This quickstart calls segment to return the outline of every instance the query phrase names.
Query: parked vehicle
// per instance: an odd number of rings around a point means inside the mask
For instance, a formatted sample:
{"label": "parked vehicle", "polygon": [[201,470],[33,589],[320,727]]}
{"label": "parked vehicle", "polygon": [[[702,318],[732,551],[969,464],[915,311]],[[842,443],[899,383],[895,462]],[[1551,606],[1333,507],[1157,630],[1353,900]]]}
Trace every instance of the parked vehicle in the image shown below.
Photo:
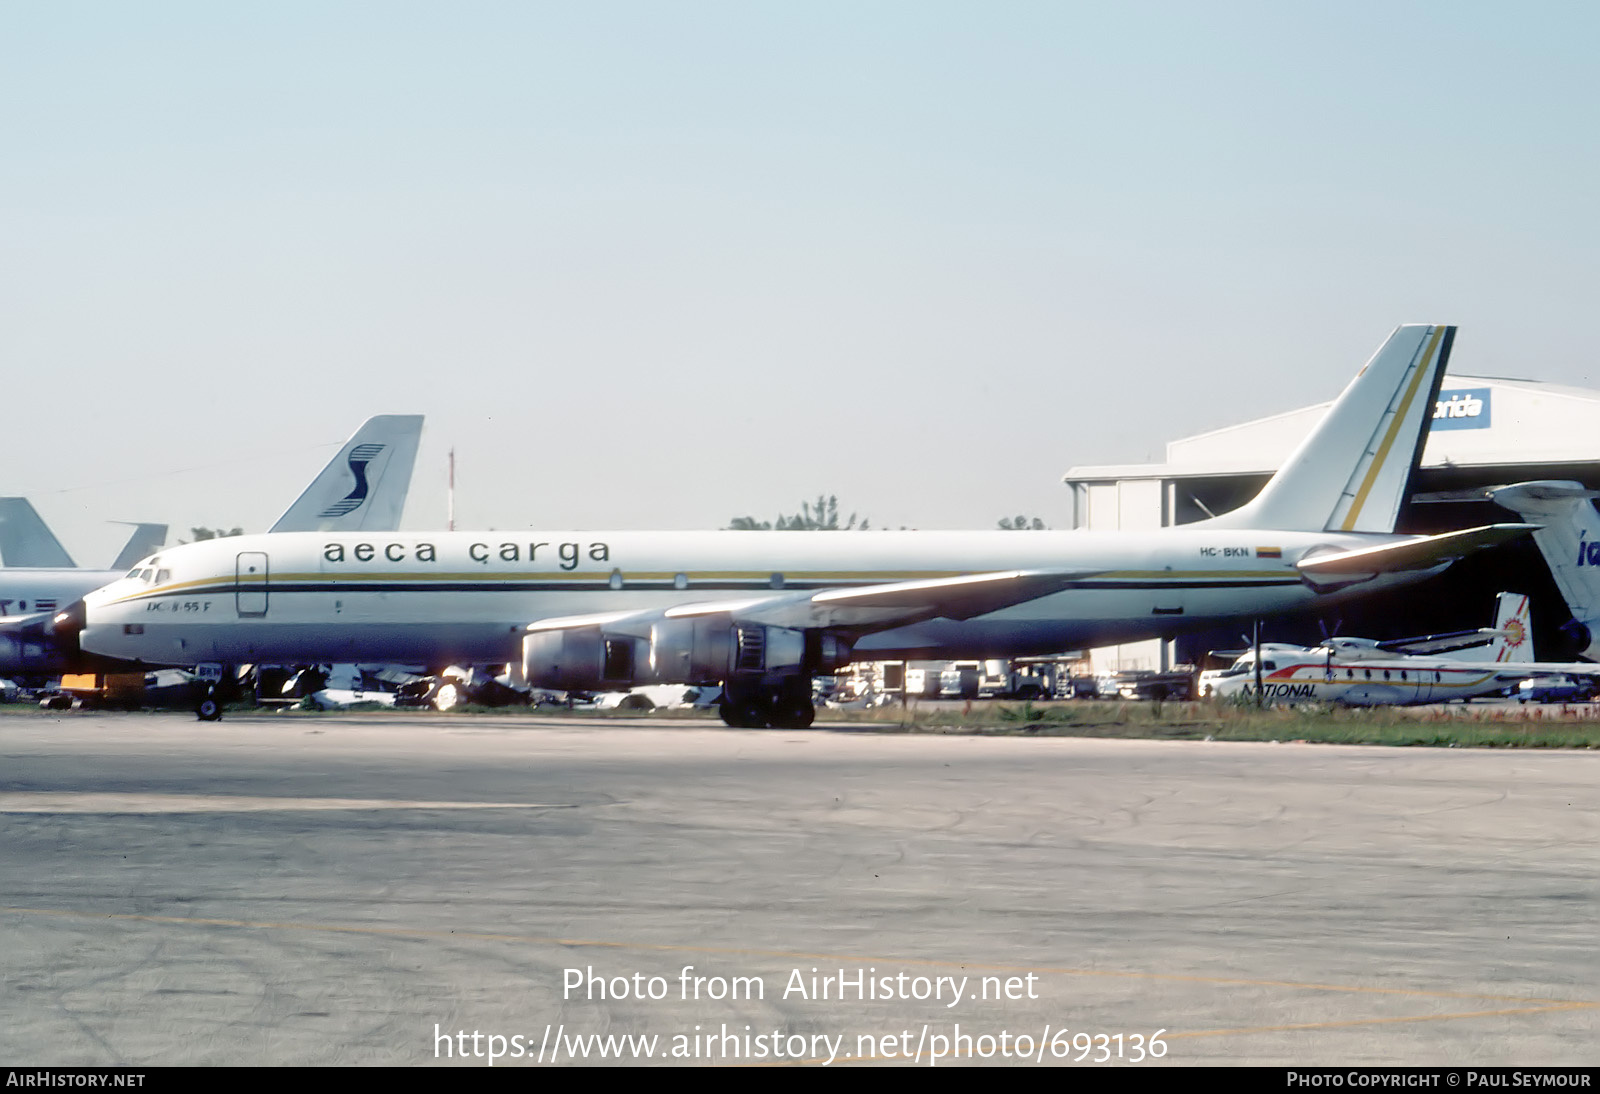
{"label": "parked vehicle", "polygon": [[1595,693],[1593,681],[1585,681],[1569,675],[1546,675],[1523,679],[1513,693],[1520,703],[1584,702],[1594,697]]}

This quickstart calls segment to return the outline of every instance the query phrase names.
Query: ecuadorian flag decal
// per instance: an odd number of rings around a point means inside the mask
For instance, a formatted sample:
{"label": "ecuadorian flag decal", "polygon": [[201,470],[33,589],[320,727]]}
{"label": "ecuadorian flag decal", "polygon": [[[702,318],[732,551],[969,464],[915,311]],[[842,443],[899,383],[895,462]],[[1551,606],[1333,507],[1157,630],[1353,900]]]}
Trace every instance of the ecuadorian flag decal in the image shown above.
{"label": "ecuadorian flag decal", "polygon": [[1259,559],[1281,559],[1282,555],[1282,551],[1281,547],[1275,546],[1258,546],[1255,550],[1255,557]]}

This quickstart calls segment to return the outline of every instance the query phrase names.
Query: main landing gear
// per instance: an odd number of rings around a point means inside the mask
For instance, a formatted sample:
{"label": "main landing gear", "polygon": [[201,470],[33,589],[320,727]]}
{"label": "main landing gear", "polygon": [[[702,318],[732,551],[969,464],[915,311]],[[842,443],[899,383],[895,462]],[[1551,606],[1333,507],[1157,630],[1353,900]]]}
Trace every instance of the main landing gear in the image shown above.
{"label": "main landing gear", "polygon": [[777,687],[730,683],[724,689],[724,697],[719,706],[720,716],[728,726],[740,728],[763,728],[798,729],[810,726],[816,714],[811,695],[811,680],[807,677],[786,678]]}
{"label": "main landing gear", "polygon": [[222,716],[222,706],[216,694],[217,689],[213,686],[208,688],[206,692],[196,705],[195,713],[198,719],[204,721],[219,721]]}

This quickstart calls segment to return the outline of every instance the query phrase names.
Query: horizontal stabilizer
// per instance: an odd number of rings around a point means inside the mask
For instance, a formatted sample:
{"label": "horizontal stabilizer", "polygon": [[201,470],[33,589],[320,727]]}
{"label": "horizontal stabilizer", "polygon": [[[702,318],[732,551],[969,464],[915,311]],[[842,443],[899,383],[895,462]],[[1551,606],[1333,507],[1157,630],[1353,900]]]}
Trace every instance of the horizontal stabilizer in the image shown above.
{"label": "horizontal stabilizer", "polygon": [[1383,651],[1409,655],[1437,655],[1469,649],[1483,649],[1502,632],[1494,628],[1477,628],[1477,629],[1409,638],[1379,641],[1375,646]]}
{"label": "horizontal stabilizer", "polygon": [[1485,492],[1497,504],[1521,514],[1549,514],[1561,511],[1569,501],[1600,498],[1600,491],[1589,489],[1579,482],[1567,480],[1541,480],[1491,488]]}
{"label": "horizontal stabilizer", "polygon": [[1315,582],[1357,578],[1383,573],[1430,569],[1448,564],[1477,551],[1513,541],[1536,530],[1538,526],[1523,524],[1497,524],[1442,534],[1386,543],[1381,545],[1312,556],[1298,562],[1297,567],[1303,576]]}
{"label": "horizontal stabilizer", "polygon": [[1382,650],[1410,655],[1444,655],[1453,660],[1494,660],[1498,662],[1516,662],[1532,660],[1530,598],[1523,594],[1503,592],[1498,595],[1495,626],[1451,633],[1382,641],[1376,644]]}

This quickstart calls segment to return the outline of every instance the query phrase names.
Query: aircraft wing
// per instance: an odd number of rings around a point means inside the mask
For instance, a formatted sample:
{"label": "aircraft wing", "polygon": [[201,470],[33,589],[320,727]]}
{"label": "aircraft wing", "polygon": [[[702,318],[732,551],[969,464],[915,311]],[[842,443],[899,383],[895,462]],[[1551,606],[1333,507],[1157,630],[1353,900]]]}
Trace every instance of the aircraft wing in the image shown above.
{"label": "aircraft wing", "polygon": [[1376,648],[1386,651],[1411,655],[1437,654],[1451,652],[1489,643],[1501,632],[1493,628],[1479,628],[1477,629],[1450,633],[1379,641]]}
{"label": "aircraft wing", "polygon": [[1357,579],[1382,573],[1433,568],[1448,564],[1477,551],[1509,542],[1534,531],[1540,526],[1525,524],[1496,524],[1436,535],[1424,536],[1367,547],[1310,556],[1295,564],[1304,577],[1314,582]]}
{"label": "aircraft wing", "polygon": [[675,619],[724,613],[742,622],[789,628],[838,628],[864,633],[938,617],[967,619],[1057,592],[1101,571],[1005,571],[813,591],[793,592],[681,605],[659,612],[613,612],[545,619],[530,625],[527,630],[535,632],[594,626],[626,628],[633,622],[646,623],[653,618]]}

